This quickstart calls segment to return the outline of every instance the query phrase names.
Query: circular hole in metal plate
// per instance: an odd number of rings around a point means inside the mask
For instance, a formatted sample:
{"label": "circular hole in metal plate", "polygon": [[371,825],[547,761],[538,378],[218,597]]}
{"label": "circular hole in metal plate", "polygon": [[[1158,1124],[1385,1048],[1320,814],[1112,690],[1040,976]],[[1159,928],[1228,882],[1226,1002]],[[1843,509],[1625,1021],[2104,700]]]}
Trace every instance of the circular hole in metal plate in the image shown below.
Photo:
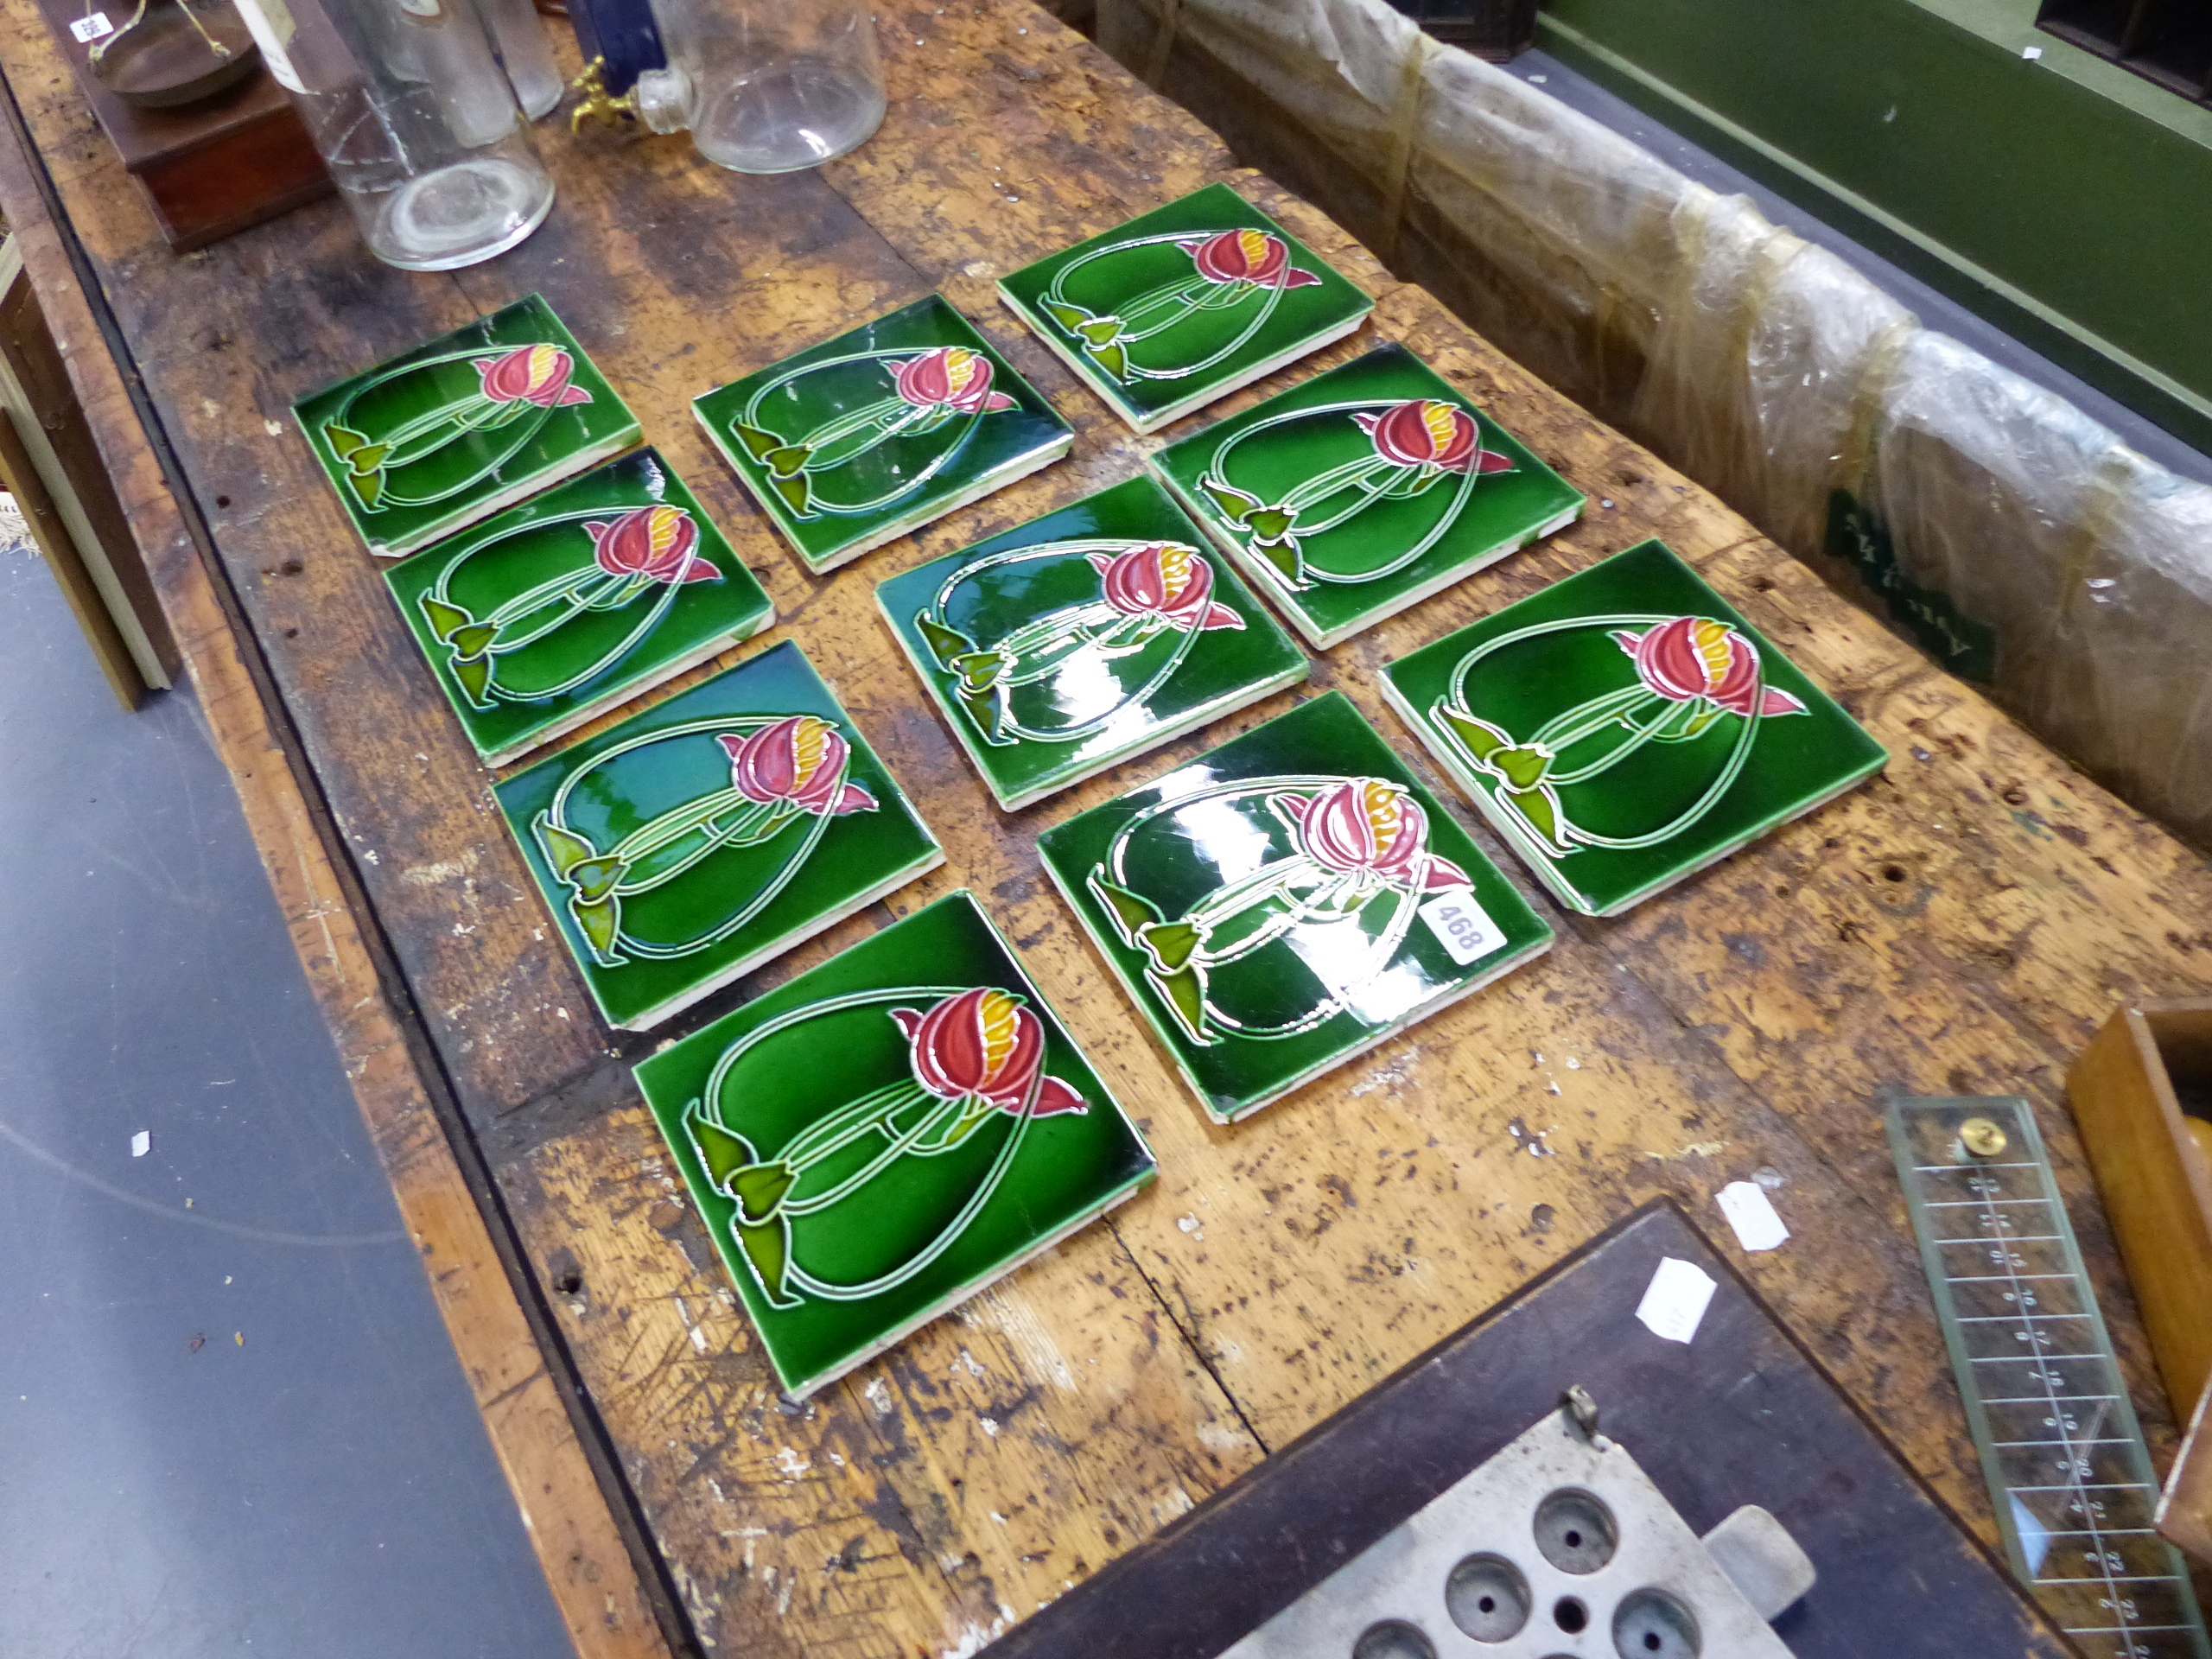
{"label": "circular hole in metal plate", "polygon": [[1618,1548],[1618,1529],[1609,1508],[1593,1494],[1580,1489],[1566,1488],[1551,1492],[1538,1506],[1534,1522],[1534,1537],[1540,1551],[1553,1566],[1568,1573],[1586,1574],[1602,1569],[1612,1558]]}
{"label": "circular hole in metal plate", "polygon": [[1437,1659],[1434,1646],[1418,1627],[1400,1619],[1386,1619],[1369,1627],[1355,1642],[1351,1659]]}
{"label": "circular hole in metal plate", "polygon": [[1631,1593],[1620,1603],[1612,1623],[1615,1648],[1624,1659],[1696,1659],[1702,1644],[1695,1618],[1683,1603],[1664,1592],[1648,1587]]}
{"label": "circular hole in metal plate", "polygon": [[1586,1605],[1578,1599],[1571,1596],[1560,1598],[1555,1604],[1553,1611],[1554,1623],[1563,1631],[1570,1635],[1580,1634],[1589,1624],[1589,1613]]}
{"label": "circular hole in metal plate", "polygon": [[1532,1604],[1525,1576],[1510,1561],[1499,1555],[1485,1553],[1470,1555],[1458,1563],[1447,1577],[1444,1592],[1447,1612],[1460,1630],[1477,1642],[1501,1643],[1518,1634],[1528,1620]]}

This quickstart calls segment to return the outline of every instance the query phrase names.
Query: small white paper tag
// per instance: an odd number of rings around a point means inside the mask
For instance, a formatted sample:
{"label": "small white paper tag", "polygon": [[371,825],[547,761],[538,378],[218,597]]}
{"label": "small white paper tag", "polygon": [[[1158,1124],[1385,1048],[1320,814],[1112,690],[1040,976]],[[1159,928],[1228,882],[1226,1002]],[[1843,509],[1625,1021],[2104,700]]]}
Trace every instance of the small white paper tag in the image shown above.
{"label": "small white paper tag", "polygon": [[284,0],[233,0],[234,6],[256,42],[264,60],[276,79],[289,91],[303,93],[308,90],[287,53],[298,28]]}
{"label": "small white paper tag", "polygon": [[1787,1240],[1790,1236],[1764,1190],[1755,1183],[1739,1180],[1723,1186],[1716,1199],[1745,1252],[1769,1251]]}
{"label": "small white paper tag", "polygon": [[72,35],[78,42],[84,43],[98,41],[114,31],[104,11],[95,11],[71,22],[69,26]]}
{"label": "small white paper tag", "polygon": [[133,1135],[130,1145],[131,1155],[134,1159],[146,1156],[150,1148],[150,1131],[140,1130]]}
{"label": "small white paper tag", "polygon": [[1662,1339],[1687,1344],[1694,1338],[1718,1283],[1693,1263],[1668,1256],[1662,1260],[1636,1311],[1636,1318]]}
{"label": "small white paper tag", "polygon": [[1505,946],[1508,938],[1476,901],[1470,888],[1454,888],[1441,893],[1421,906],[1417,913],[1459,966],[1467,966]]}

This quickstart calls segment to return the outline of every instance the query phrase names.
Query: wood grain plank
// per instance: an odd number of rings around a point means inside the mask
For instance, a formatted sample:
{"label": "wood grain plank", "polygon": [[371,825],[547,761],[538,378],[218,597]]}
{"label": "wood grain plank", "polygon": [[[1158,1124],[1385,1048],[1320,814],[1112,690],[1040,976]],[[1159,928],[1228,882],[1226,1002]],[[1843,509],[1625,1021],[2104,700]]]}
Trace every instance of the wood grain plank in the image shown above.
{"label": "wood grain plank", "polygon": [[[2036,1100],[2139,1395],[2150,1373],[2139,1326],[2062,1104],[2064,1061],[2120,996],[2200,989],[2212,976],[2212,871],[1838,598],[1706,493],[1515,366],[1306,204],[1234,163],[1213,136],[1023,0],[936,6],[895,0],[880,9],[893,106],[874,141],[812,175],[749,180],[708,167],[680,139],[540,137],[562,195],[552,219],[519,250],[453,278],[410,277],[375,267],[334,208],[309,209],[180,263],[102,182],[101,160],[21,41],[0,48],[272,673],[435,1052],[497,1172],[505,1210],[698,1635],[718,1652],[969,1653],[1653,1195],[1671,1194],[1700,1216],[1723,1182],[1766,1170],[1794,1240],[1740,1264],[1762,1293],[1955,1506],[1994,1536],[1878,1128],[1884,1093],[2003,1087]],[[1314,661],[1312,686],[1344,690],[1510,870],[1516,868],[1380,704],[1376,677],[1391,658],[1647,536],[1663,536],[1884,738],[1897,756],[1883,779],[1616,922],[1564,918],[1553,955],[1230,1130],[1205,1121],[1039,873],[1035,833],[1292,706],[1289,692],[1019,814],[998,813],[881,626],[872,588],[883,577],[1132,474],[1161,441],[1131,436],[996,305],[990,283],[1010,268],[1213,179],[1231,178],[1378,298],[1370,328],[1220,407],[1233,410],[1385,338],[1410,344],[1591,496],[1582,523]],[[976,889],[1163,1159],[1154,1188],[802,1408],[785,1408],[629,1081],[626,1065],[654,1045],[601,1029],[379,581],[285,423],[299,392],[535,289],[546,292],[703,499],[947,847],[948,866],[706,1004],[702,1020],[960,885]],[[1078,426],[1070,460],[823,579],[805,573],[709,451],[687,409],[693,394],[938,286]]]}

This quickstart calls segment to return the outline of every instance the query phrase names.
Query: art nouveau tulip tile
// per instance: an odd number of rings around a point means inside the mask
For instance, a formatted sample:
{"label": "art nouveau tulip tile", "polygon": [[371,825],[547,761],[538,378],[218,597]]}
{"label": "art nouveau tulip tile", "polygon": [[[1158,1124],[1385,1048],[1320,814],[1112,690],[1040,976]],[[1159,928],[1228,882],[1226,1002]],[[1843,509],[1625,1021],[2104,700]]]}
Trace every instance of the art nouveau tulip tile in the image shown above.
{"label": "art nouveau tulip tile", "polygon": [[708,435],[810,569],[819,574],[999,489],[1065,454],[1072,429],[940,295],[932,296],[697,397],[694,411]]}
{"label": "art nouveau tulip tile", "polygon": [[997,284],[1001,297],[1137,432],[1153,431],[1355,330],[1373,307],[1370,297],[1230,187],[1217,182],[1005,277]]}
{"label": "art nouveau tulip tile", "polygon": [[1246,1116],[1543,952],[1552,931],[1341,694],[1332,691],[1247,733],[1166,777],[1046,831],[1038,841],[1045,868],[1208,1112],[1224,1122]]}
{"label": "art nouveau tulip tile", "polygon": [[768,596],[659,454],[649,448],[624,456],[404,560],[385,573],[402,612],[474,745],[491,764],[504,764],[767,626],[774,616]]}
{"label": "art nouveau tulip tile", "polygon": [[296,403],[294,414],[353,524],[374,554],[401,556],[638,443],[640,427],[542,297],[536,295]]}
{"label": "art nouveau tulip tile", "polygon": [[1325,649],[1574,520],[1585,499],[1404,346],[1392,343],[1320,375],[1161,451],[1148,462],[1222,548],[1233,556],[1313,645]]}
{"label": "art nouveau tulip tile", "polygon": [[1615,915],[1870,777],[1887,761],[1886,751],[1661,542],[1648,540],[1389,665],[1383,695],[1490,820],[1567,906],[1589,915]]}
{"label": "art nouveau tulip tile", "polygon": [[785,641],[498,785],[498,803],[604,1018],[618,1027],[644,1030],[943,862],[940,848],[796,644]]}
{"label": "art nouveau tulip tile", "polygon": [[962,890],[904,918],[638,1065],[635,1075],[785,1390],[803,1398],[1091,1221],[1154,1176],[1153,1155],[970,893]]}
{"label": "art nouveau tulip tile", "polygon": [[1001,806],[1012,810],[1306,678],[1306,658],[1155,481],[1138,477],[880,584],[877,596],[893,630],[958,739]]}

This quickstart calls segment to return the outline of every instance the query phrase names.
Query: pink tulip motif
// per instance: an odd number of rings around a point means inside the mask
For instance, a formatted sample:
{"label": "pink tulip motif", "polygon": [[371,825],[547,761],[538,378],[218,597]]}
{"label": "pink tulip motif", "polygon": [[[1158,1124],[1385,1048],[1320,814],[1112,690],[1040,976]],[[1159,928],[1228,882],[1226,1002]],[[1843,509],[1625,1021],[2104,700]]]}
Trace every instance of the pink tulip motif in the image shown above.
{"label": "pink tulip motif", "polygon": [[1739,632],[1718,621],[1684,615],[1639,633],[1624,630],[1611,636],[1633,660],[1640,680],[1655,694],[1675,703],[1703,699],[1733,715],[1783,715],[1804,712],[1803,702],[1786,691],[1762,686],[1758,649]]}
{"label": "pink tulip motif", "polygon": [[570,384],[575,365],[568,352],[559,347],[542,343],[515,347],[496,358],[473,359],[480,378],[480,397],[496,404],[526,404],[546,409],[592,403],[590,392]]}
{"label": "pink tulip motif", "polygon": [[[1467,870],[1431,849],[1429,816],[1402,785],[1377,778],[1317,776],[1211,785],[1139,813],[1119,830],[1085,884],[1124,945],[1141,955],[1145,982],[1192,1042],[1208,1046],[1230,1037],[1267,1039],[1308,1032],[1361,1003],[1398,954],[1421,904],[1432,894],[1472,887]],[[1209,841],[1178,818],[1203,810],[1210,824],[1219,815],[1235,816],[1288,843],[1175,911],[1144,892],[1135,868]],[[1234,1010],[1255,997],[1291,1014],[1263,1020]],[[1147,855],[1133,854],[1130,844],[1140,836],[1156,836]],[[1327,972],[1300,976],[1300,963],[1327,963]],[[1224,985],[1242,985],[1224,1005]]]}
{"label": "pink tulip motif", "polygon": [[[1473,771],[1491,780],[1493,794],[1544,855],[1557,859],[1591,846],[1630,849],[1659,844],[1697,823],[1724,798],[1748,760],[1752,742],[1764,721],[1808,713],[1802,698],[1766,683],[1758,645],[1743,632],[1718,620],[1685,615],[1649,624],[1643,618],[1594,618],[1575,626],[1603,628],[1634,665],[1635,683],[1586,698],[1522,739],[1478,714],[1466,701],[1468,678],[1478,663],[1522,636],[1506,635],[1476,648],[1455,667],[1451,692],[1431,705],[1431,718]],[[1661,826],[1636,836],[1602,837],[1576,822],[1571,799],[1560,792],[1596,779],[1652,745],[1686,744],[1729,719],[1742,722],[1726,747],[1713,750],[1717,774],[1696,799]]]}
{"label": "pink tulip motif", "polygon": [[[321,434],[331,454],[345,468],[345,480],[360,509],[374,514],[392,507],[428,505],[474,488],[518,451],[556,409],[594,403],[591,393],[570,383],[576,365],[568,352],[550,343],[518,346],[492,357],[474,357],[464,352],[405,363],[369,378],[347,397],[336,416],[321,423]],[[386,426],[355,414],[356,403],[388,382],[425,372],[435,375],[464,360],[477,372],[478,386]],[[462,439],[497,429],[507,429],[499,446],[471,471],[442,467],[434,487],[423,493],[406,493],[406,470]]]}
{"label": "pink tulip motif", "polygon": [[733,786],[745,799],[763,805],[784,804],[818,817],[875,810],[878,804],[866,790],[844,779],[850,745],[832,724],[814,715],[788,716],[743,738],[724,734],[717,740],[732,761]]}
{"label": "pink tulip motif", "polygon": [[[977,640],[954,622],[944,607],[970,579],[1001,564],[1003,556],[988,556],[953,574],[915,620],[916,627],[985,743],[1002,747],[1021,741],[1067,743],[1098,730],[1166,683],[1208,632],[1243,630],[1244,618],[1214,598],[1217,572],[1196,546],[1172,542],[1085,542],[1039,543],[1021,557],[1053,562],[1079,555],[1098,575],[1100,594],[1032,614],[995,639]],[[1024,687],[1041,689],[1019,712],[1012,699]],[[1106,692],[1109,677],[1120,694]]]}
{"label": "pink tulip motif", "polygon": [[1370,436],[1378,455],[1395,467],[1435,469],[1461,474],[1471,470],[1494,474],[1515,469],[1510,456],[1480,448],[1478,423],[1471,413],[1456,404],[1439,400],[1410,400],[1382,412],[1356,412],[1351,418]]}
{"label": "pink tulip motif", "polygon": [[611,522],[587,521],[582,528],[592,539],[597,567],[607,575],[667,583],[720,581],[721,573],[710,561],[694,556],[700,537],[698,523],[683,509],[662,505],[629,510]]}
{"label": "pink tulip motif", "polygon": [[[699,551],[700,524],[687,511],[663,504],[629,509],[611,520],[586,520],[579,526],[592,547],[592,558],[508,595],[480,617],[451,597],[448,586],[457,568],[485,547],[464,554],[417,602],[434,636],[448,649],[447,666],[472,707],[486,710],[503,702],[540,702],[576,690],[613,666],[651,633],[676,597],[673,589],[722,579],[719,568]],[[634,625],[597,658],[549,687],[543,682],[517,690],[499,678],[501,660],[533,651],[582,614],[622,611],[651,590],[658,595],[653,602],[638,605]],[[509,670],[528,686],[531,671]],[[518,533],[537,533],[550,526],[539,524]]]}
{"label": "pink tulip motif", "polygon": [[1236,612],[1211,601],[1214,576],[1211,565],[1188,545],[1167,543],[1149,544],[1116,554],[1093,552],[1086,556],[1101,574],[1104,601],[1122,616],[1153,620],[1179,631],[1243,628],[1244,623]]}
{"label": "pink tulip motif", "polygon": [[[745,716],[712,736],[730,764],[729,785],[670,805],[605,848],[549,810],[537,813],[532,831],[555,880],[563,889],[570,917],[599,967],[620,967],[632,949],[647,957],[681,955],[664,941],[640,943],[625,931],[623,902],[677,880],[709,855],[764,845],[798,824],[784,870],[805,860],[836,817],[879,810],[870,791],[849,780],[852,746],[832,721],[810,714],[768,718]],[[703,741],[704,734],[681,728],[664,736],[639,739],[601,755],[572,775],[569,786],[597,767],[643,744]],[[727,931],[741,924],[781,891],[782,879],[766,879],[738,922],[719,924]]]}
{"label": "pink tulip motif", "polygon": [[1319,276],[1290,265],[1289,247],[1281,239],[1253,228],[1226,231],[1187,245],[1198,272],[1209,282],[1222,284],[1239,283],[1295,288],[1319,284]]}
{"label": "pink tulip motif", "polygon": [[[752,459],[766,472],[766,486],[799,520],[875,512],[920,489],[958,456],[982,417],[1016,410],[1016,399],[994,388],[995,365],[988,355],[965,346],[941,346],[918,352],[893,351],[796,367],[764,384],[729,429]],[[772,397],[817,370],[850,372],[855,360],[866,362],[890,378],[890,394],[855,402],[796,437],[772,427]],[[824,493],[823,483],[893,440],[920,438],[956,423],[958,431],[931,460],[891,469],[890,480],[863,472],[848,476],[872,478],[878,493],[854,499]]]}
{"label": "pink tulip motif", "polygon": [[868,1283],[870,1294],[889,1290],[924,1270],[952,1243],[1004,1177],[1031,1126],[1041,1118],[1087,1115],[1090,1104],[1077,1089],[1043,1071],[1046,1045],[1044,1024],[1021,995],[985,985],[945,995],[925,1009],[895,1005],[887,1011],[906,1042],[909,1077],[869,1091],[827,1113],[765,1157],[754,1141],[691,1105],[683,1117],[691,1147],[711,1187],[733,1202],[730,1236],[760,1290],[774,1308],[796,1308],[810,1295],[850,1301],[860,1287],[825,1283],[798,1260],[792,1225],[848,1203],[865,1204],[868,1187],[911,1158],[934,1158],[963,1146],[987,1121],[1012,1119],[1011,1128],[957,1217],[899,1266]]}
{"label": "pink tulip motif", "polygon": [[[1058,270],[1038,303],[1044,315],[1075,342],[1093,365],[1116,382],[1180,379],[1211,366],[1244,345],[1273,314],[1285,292],[1322,284],[1323,276],[1294,264],[1290,246],[1281,238],[1247,226],[1196,235],[1143,238],[1096,249]],[[1189,255],[1192,271],[1111,301],[1111,308],[1095,310],[1066,296],[1065,283],[1090,262],[1167,244]],[[1131,351],[1199,313],[1238,311],[1245,311],[1243,326],[1226,344],[1195,342],[1179,352],[1155,349],[1139,359]]]}
{"label": "pink tulip motif", "polygon": [[902,362],[893,373],[897,396],[908,405],[923,410],[944,408],[963,416],[997,411],[1014,407],[1014,399],[992,389],[993,368],[989,359],[961,347],[945,346]]}
{"label": "pink tulip motif", "polygon": [[[1313,588],[1318,582],[1375,581],[1408,566],[1437,543],[1465,508],[1476,478],[1516,471],[1512,457],[1482,447],[1480,422],[1470,410],[1445,399],[1418,398],[1345,413],[1370,444],[1364,452],[1304,476],[1271,501],[1237,486],[1226,476],[1227,458],[1236,445],[1268,429],[1306,417],[1294,410],[1233,436],[1217,453],[1198,486],[1217,511],[1248,538],[1248,546],[1294,591]],[[1444,511],[1395,531],[1363,524],[1356,568],[1338,573],[1308,545],[1382,503],[1414,500],[1440,486],[1450,492]],[[1375,537],[1408,538],[1395,557],[1376,563]]]}
{"label": "pink tulip motif", "polygon": [[1419,803],[1394,784],[1371,779],[1345,779],[1312,797],[1280,797],[1277,809],[1296,823],[1300,850],[1321,868],[1343,874],[1367,876],[1407,892],[1424,893],[1470,886],[1470,877],[1455,864],[1427,851],[1427,817]]}
{"label": "pink tulip motif", "polygon": [[1043,1116],[1088,1110],[1084,1096],[1060,1079],[1039,1074],[1044,1054],[1044,1029],[1037,1015],[1017,997],[997,988],[977,988],[944,1000],[925,1013],[895,1007],[890,1015],[907,1038],[914,1077],[933,1097],[948,1102],[979,1101],[1007,1114]]}

